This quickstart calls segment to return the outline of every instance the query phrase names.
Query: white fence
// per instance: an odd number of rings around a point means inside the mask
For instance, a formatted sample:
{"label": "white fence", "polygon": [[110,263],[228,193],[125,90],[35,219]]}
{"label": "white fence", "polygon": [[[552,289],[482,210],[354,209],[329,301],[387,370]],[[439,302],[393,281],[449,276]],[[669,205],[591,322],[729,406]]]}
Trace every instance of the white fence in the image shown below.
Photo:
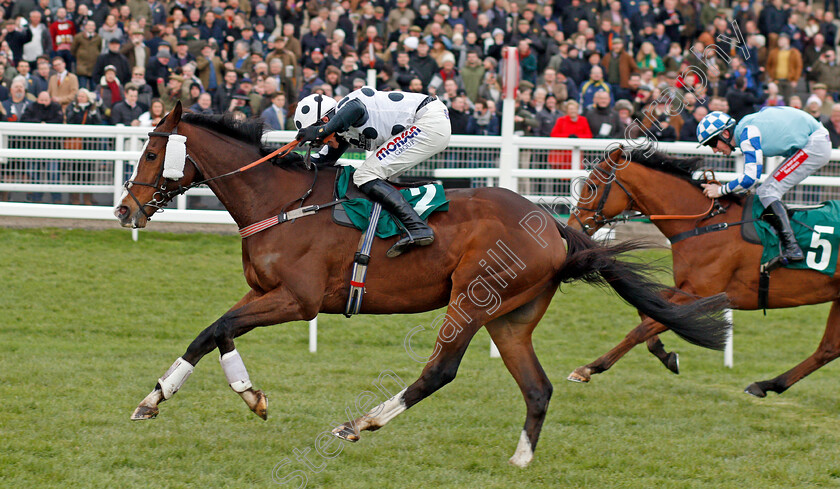
{"label": "white fence", "polygon": [[[124,182],[133,171],[150,128],[9,123],[0,123],[0,215],[13,216],[113,220],[112,208],[121,195]],[[434,178],[469,186],[500,186],[517,191],[531,200],[555,204],[573,205],[572,188],[576,179],[586,177],[586,162],[596,162],[615,140],[511,137],[453,136],[448,149],[409,172],[408,176]],[[209,188],[196,188],[177,198],[176,202],[163,213],[155,216],[155,221],[164,222],[233,224],[229,214],[220,208]],[[830,163],[814,176],[810,177],[785,197],[787,202],[805,204],[840,197],[840,150],[833,150]],[[714,169],[718,178],[724,181],[731,179],[743,168],[743,157],[714,155],[706,148],[698,148],[694,142],[657,143],[657,149],[673,155],[703,155],[709,168]],[[57,205],[28,202],[46,193],[58,194],[75,193],[97,194],[99,206]],[[295,132],[279,131],[266,134],[266,143],[276,147],[292,140]],[[199,209],[191,200],[197,197],[210,202],[199,205],[219,208],[215,210]],[[310,350],[314,351],[316,339],[314,323],[310,330]],[[780,162],[777,158],[768,160],[766,175]],[[726,362],[731,365],[731,343]],[[82,150],[64,148],[77,146],[81,141]]]}
{"label": "white fence", "polygon": [[[110,208],[121,195],[123,182],[131,173],[150,129],[130,127],[57,125],[14,123],[0,123],[0,198],[12,196],[12,202],[0,202],[0,215],[111,219]],[[409,172],[408,176],[429,177],[471,186],[500,186],[517,191],[534,201],[541,200],[563,203],[573,203],[571,187],[575,179],[586,177],[585,163],[597,161],[614,140],[511,137],[454,136],[448,149]],[[226,211],[197,209],[189,197],[202,197],[202,205],[219,208],[208,188],[198,188],[180,196],[170,209],[156,217],[156,221],[206,223],[233,223]],[[809,178],[788,195],[786,200],[793,203],[811,203],[839,196],[835,188],[840,186],[840,150],[833,150],[831,162],[816,175]],[[697,148],[693,142],[658,143],[657,148],[673,155],[704,155],[708,166],[716,171],[720,180],[730,180],[742,167],[742,158],[713,155],[705,148]],[[25,200],[36,200],[39,194],[96,193],[100,207],[39,205]],[[278,146],[294,138],[292,131],[279,131],[266,134],[267,144]],[[63,149],[80,142],[83,150]],[[770,160],[771,169],[779,162]]]}

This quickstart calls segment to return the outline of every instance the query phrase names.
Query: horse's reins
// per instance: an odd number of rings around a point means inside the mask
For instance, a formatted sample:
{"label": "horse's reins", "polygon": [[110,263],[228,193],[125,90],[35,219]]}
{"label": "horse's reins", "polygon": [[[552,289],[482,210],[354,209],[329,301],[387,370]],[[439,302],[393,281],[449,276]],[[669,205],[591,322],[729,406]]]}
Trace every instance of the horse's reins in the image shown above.
{"label": "horse's reins", "polygon": [[[704,220],[726,212],[726,208],[721,205],[717,198],[713,199],[709,208],[704,213],[689,215],[652,215],[646,216],[641,213],[631,216],[625,216],[608,218],[602,214],[613,183],[616,183],[629,199],[625,212],[635,203],[634,197],[616,177],[616,165],[610,161],[610,170],[608,171],[599,166],[594,166],[592,170],[606,176],[606,180],[602,180],[606,185],[596,209],[589,209],[577,206],[577,209],[595,213],[591,220],[597,225],[603,226],[641,217],[646,217],[650,220],[682,220],[697,219]],[[733,226],[737,226],[756,221],[752,219],[728,223],[713,224],[677,234],[668,238],[671,244],[692,237],[712,232],[721,231]],[[572,214],[586,233],[591,227],[584,223],[576,213]],[[714,178],[714,171],[711,179],[706,179],[710,183],[719,183]]]}
{"label": "horse's reins", "polygon": [[[648,216],[648,219],[653,220],[677,220],[688,219],[709,218],[718,214],[712,212],[716,207],[721,213],[725,211],[719,203],[717,198],[713,198],[711,202],[710,208],[701,214],[691,215],[652,215]],[[707,183],[713,183],[721,185],[715,178],[713,170],[703,170],[703,178],[705,178]],[[711,171],[711,178],[706,177],[709,171]]]}
{"label": "horse's reins", "polygon": [[[161,183],[164,168],[163,164],[153,184],[129,180],[125,184],[126,190],[138,206],[141,212],[150,220],[155,213],[162,210],[172,199],[184,193],[190,189],[224,177],[232,176],[252,169],[276,157],[284,157],[297,147],[299,142],[295,140],[257,160],[232,171],[183,186],[179,184],[177,188],[167,191],[166,179]],[[310,145],[304,158],[304,163],[307,169],[315,169],[312,182],[307,190],[299,197],[290,201],[283,206],[279,214],[257,222],[240,229],[239,233],[242,238],[246,238],[270,227],[299,218],[315,214],[322,209],[331,207],[347,201],[347,199],[337,199],[327,203],[303,207],[304,200],[312,194],[318,177],[318,170],[317,165],[312,165],[310,161],[312,146]],[[131,185],[149,186],[156,190],[151,201],[145,205],[141,204],[131,190]],[[172,134],[177,134],[177,128],[171,133],[154,131],[149,133],[150,137],[155,136],[168,137]],[[199,173],[201,172],[198,164],[187,152],[184,157],[190,161]],[[290,211],[286,210],[296,202],[300,202],[301,207]],[[146,212],[145,206],[155,208],[151,214]],[[332,135],[324,140],[328,142],[333,137]]]}
{"label": "horse's reins", "polygon": [[[124,188],[135,202],[145,217],[150,220],[155,213],[161,210],[174,198],[185,193],[189,190],[212,181],[244,172],[276,157],[284,157],[297,147],[299,141],[295,140],[257,160],[232,171],[183,186],[179,184],[175,189],[167,190],[167,181],[162,177],[165,165],[161,165],[161,169],[153,183],[140,182],[133,180],[125,181]],[[145,204],[141,204],[130,188],[134,185],[150,187],[155,189],[152,200]],[[168,137],[173,134],[177,134],[177,129],[172,132],[153,131],[148,133],[149,137]],[[313,180],[313,184],[303,196],[287,204],[284,209],[293,203],[305,199],[311,192],[316,180]],[[193,158],[187,152],[186,157],[195,167],[200,173],[199,166]],[[147,214],[146,207],[154,208],[153,212]]]}

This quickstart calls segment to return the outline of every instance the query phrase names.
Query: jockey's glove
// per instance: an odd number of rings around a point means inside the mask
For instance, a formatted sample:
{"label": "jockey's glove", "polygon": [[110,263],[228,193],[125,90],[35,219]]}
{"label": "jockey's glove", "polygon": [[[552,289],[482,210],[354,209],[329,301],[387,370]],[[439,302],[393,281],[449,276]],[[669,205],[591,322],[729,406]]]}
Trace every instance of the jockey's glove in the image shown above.
{"label": "jockey's glove", "polygon": [[295,139],[301,143],[301,144],[310,143],[314,146],[318,146],[323,145],[324,140],[330,133],[326,132],[326,129],[324,125],[312,126],[300,129]]}
{"label": "jockey's glove", "polygon": [[306,127],[299,130],[296,139],[302,144],[309,142],[315,146],[323,145],[325,139],[332,134],[345,132],[352,126],[358,127],[366,122],[368,118],[368,113],[363,103],[358,99],[353,99],[348,102],[335,113],[326,124]]}

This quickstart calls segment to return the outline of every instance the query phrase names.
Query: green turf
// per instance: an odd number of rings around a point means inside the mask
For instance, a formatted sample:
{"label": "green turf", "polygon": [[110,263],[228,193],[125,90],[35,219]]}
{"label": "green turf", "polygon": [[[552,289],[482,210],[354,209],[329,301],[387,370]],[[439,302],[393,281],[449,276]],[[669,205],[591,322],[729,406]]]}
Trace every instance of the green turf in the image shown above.
{"label": "green turf", "polygon": [[[828,308],[823,306],[759,313],[736,313],[735,369],[722,367],[722,354],[691,346],[667,333],[663,338],[667,347],[681,353],[682,375],[672,375],[642,348],[633,351],[611,371],[594,377],[590,385],[566,383],[566,374],[612,347],[636,322],[634,311],[614,296],[589,286],[565,286],[535,334],[535,348],[556,388],[534,462],[525,471],[506,464],[519,437],[525,409],[520,393],[500,360],[488,357],[488,337],[483,330],[475,339],[454,382],[375,433],[364,432],[360,443],[345,446],[335,458],[325,461],[312,449],[319,434],[346,418],[343,411],[386,369],[410,383],[421,369],[404,351],[403,338],[413,326],[430,323],[435,314],[399,317],[320,317],[319,353],[308,354],[305,322],[257,330],[236,341],[255,384],[269,395],[269,420],[259,420],[227,386],[215,353],[206,357],[178,395],[162,405],[159,419],[130,423],[129,414],[196,334],[245,293],[237,237],[143,233],[135,244],[126,231],[0,230],[0,401],[0,488],[275,487],[271,472],[287,458],[291,463],[277,468],[278,479],[298,469],[308,477],[307,487],[350,488],[458,487],[479,488],[577,487],[582,488],[788,488],[840,486],[840,399],[836,365],[829,365],[782,395],[759,400],[741,393],[750,382],[772,377],[805,358],[818,345]],[[295,459],[294,450],[305,451],[321,471],[316,473]]]}

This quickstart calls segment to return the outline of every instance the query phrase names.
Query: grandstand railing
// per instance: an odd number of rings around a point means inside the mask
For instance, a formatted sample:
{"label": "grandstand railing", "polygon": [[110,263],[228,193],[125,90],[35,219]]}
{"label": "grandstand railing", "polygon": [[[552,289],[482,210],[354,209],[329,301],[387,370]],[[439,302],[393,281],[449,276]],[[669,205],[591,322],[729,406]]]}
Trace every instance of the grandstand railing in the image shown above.
{"label": "grandstand railing", "polygon": [[[13,123],[0,123],[0,193],[90,193],[99,195],[100,206],[56,205],[21,202],[0,202],[0,215],[94,219],[112,219],[111,206],[118,201],[125,181],[132,172],[151,128],[112,126],[90,126]],[[517,191],[533,201],[573,206],[576,180],[586,177],[588,164],[598,161],[616,140],[477,136],[455,135],[446,150],[408,172],[406,176],[440,179],[446,184],[468,186],[501,186]],[[233,223],[232,218],[220,207],[209,188],[197,188],[178,198],[170,208],[154,218],[158,221],[196,223]],[[787,202],[803,204],[840,197],[840,150],[833,150],[830,164],[785,196]],[[708,167],[715,170],[717,178],[723,181],[733,178],[743,167],[742,156],[713,155],[707,148],[697,148],[695,143],[657,143],[658,150],[677,156],[703,155]],[[290,131],[267,132],[265,139],[267,146],[278,146],[291,140],[296,133]],[[765,176],[779,163],[779,158],[771,158]],[[640,145],[639,141],[624,141],[625,145]],[[200,197],[201,203],[189,198]],[[504,153],[503,144],[509,145]]]}

